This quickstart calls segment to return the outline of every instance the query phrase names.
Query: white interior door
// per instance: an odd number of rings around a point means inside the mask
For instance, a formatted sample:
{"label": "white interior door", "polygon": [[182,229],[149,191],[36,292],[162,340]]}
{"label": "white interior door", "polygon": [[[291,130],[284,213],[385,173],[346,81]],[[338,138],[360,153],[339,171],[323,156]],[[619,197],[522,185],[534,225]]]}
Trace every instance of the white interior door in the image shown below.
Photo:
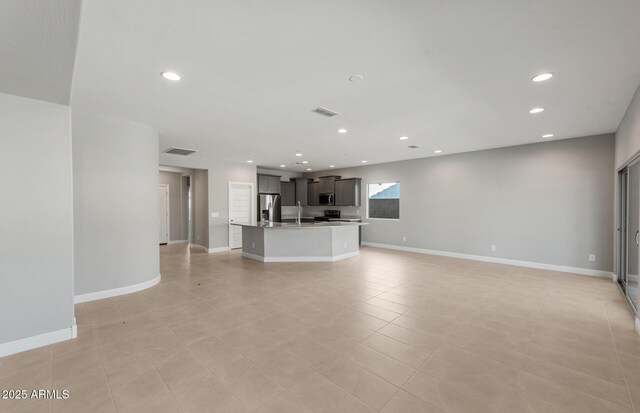
{"label": "white interior door", "polygon": [[169,189],[167,185],[160,185],[159,188],[159,243],[164,244],[168,243],[169,237],[168,231],[169,231]]}
{"label": "white interior door", "polygon": [[242,247],[242,228],[230,223],[240,223],[251,224],[253,215],[252,211],[253,191],[253,183],[245,183],[229,182],[229,247],[233,249]]}

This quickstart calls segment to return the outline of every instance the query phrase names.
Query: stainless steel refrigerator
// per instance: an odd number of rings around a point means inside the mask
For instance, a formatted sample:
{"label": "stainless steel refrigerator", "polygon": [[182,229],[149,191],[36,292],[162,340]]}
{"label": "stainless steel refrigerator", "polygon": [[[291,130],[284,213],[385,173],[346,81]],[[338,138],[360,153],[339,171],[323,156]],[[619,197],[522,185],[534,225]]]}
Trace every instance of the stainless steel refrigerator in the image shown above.
{"label": "stainless steel refrigerator", "polygon": [[258,194],[258,222],[281,222],[281,199],[280,195],[276,194]]}

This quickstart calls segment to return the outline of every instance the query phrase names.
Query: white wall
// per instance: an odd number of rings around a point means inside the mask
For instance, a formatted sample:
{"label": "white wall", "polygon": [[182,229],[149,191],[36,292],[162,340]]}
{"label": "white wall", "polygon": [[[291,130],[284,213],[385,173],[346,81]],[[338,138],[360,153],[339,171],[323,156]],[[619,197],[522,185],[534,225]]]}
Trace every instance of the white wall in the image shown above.
{"label": "white wall", "polygon": [[183,214],[187,214],[187,210],[183,211],[183,204],[182,199],[183,195],[182,186],[182,174],[173,172],[161,171],[159,173],[159,183],[169,185],[170,222],[169,233],[169,240],[172,241],[186,240],[186,238],[182,238],[183,232]]}
{"label": "white wall", "polygon": [[612,230],[614,237],[614,243],[615,247],[613,253],[615,268],[614,272],[618,275],[619,269],[619,264],[618,259],[619,251],[619,233],[617,229],[619,225],[619,210],[620,206],[619,181],[618,170],[634,157],[640,152],[640,88],[639,86],[628,107],[615,134],[615,170],[613,174],[613,184],[615,189],[614,196],[614,223]]}
{"label": "white wall", "polygon": [[615,134],[615,163],[616,169],[620,167],[640,151],[640,86],[636,92]]}
{"label": "white wall", "polygon": [[[616,264],[616,274],[619,270],[618,265],[619,243],[617,227],[619,223],[619,180],[617,170],[634,157],[640,150],[640,86],[636,92],[615,134],[615,160],[616,172],[614,177],[615,187],[615,194],[614,198],[615,206],[615,213],[613,231],[615,239],[614,261]],[[640,325],[640,318],[636,321],[636,325]]]}
{"label": "white wall", "polygon": [[[366,184],[397,181],[401,182],[400,221],[369,220],[370,225],[363,228],[363,240],[369,242],[501,258],[612,272],[613,187],[611,177],[614,167],[614,141],[612,134],[591,137],[563,140],[474,152],[331,171],[343,177],[363,177],[361,214],[365,214]],[[588,254],[596,254],[596,262],[589,262]],[[497,252],[490,251],[491,244],[497,245]],[[322,171],[312,176],[326,175]]]}
{"label": "white wall", "polygon": [[180,180],[181,184],[181,193],[180,197],[182,214],[181,219],[181,225],[180,240],[185,241],[190,241],[190,223],[189,219],[190,213],[190,201],[189,196],[190,186],[193,181],[193,174],[186,176],[181,176]]}
{"label": "white wall", "polygon": [[[194,181],[195,171],[194,169],[171,166],[160,165],[160,183],[162,183],[162,173],[172,173],[180,175],[180,185],[181,195],[180,193],[181,222],[180,235],[174,239],[184,241],[195,242],[195,219],[193,216],[191,223],[189,220],[189,194],[190,186],[193,193],[191,197],[195,197],[195,190]],[[191,214],[194,213],[194,206],[192,203],[191,208]]]}
{"label": "white wall", "polygon": [[219,248],[228,247],[229,231],[229,195],[228,184],[230,181],[237,182],[249,182],[254,184],[254,192],[257,191],[256,181],[257,179],[256,168],[246,164],[230,162],[216,162],[209,170],[209,208],[210,212],[219,212],[219,218],[210,218],[209,223],[209,248]]}
{"label": "white wall", "polygon": [[8,349],[6,343],[55,331],[66,330],[59,338],[71,338],[71,328],[74,322],[73,299],[73,216],[71,137],[71,120],[69,107],[0,93],[0,183],[3,195],[0,204],[0,284],[0,356],[5,355]]}
{"label": "white wall", "polygon": [[[209,223],[208,248],[221,248],[228,247],[228,185],[229,181],[238,182],[246,182],[253,183],[257,191],[257,174],[255,165],[201,157],[197,154],[183,157],[174,155],[160,154],[160,164],[170,166],[195,169],[208,169],[208,219]],[[212,218],[210,214],[214,212],[219,213],[218,217]]]}
{"label": "white wall", "polygon": [[72,118],[73,132],[75,269],[75,295],[99,292],[146,282],[159,276],[158,177],[158,133],[146,125],[91,113],[74,110]]}
{"label": "white wall", "polygon": [[196,170],[194,174],[194,180],[192,185],[193,191],[192,191],[194,211],[193,219],[194,223],[194,243],[203,247],[208,248],[209,242],[209,228],[208,224],[209,220],[209,209],[208,204],[209,200],[208,189],[208,171],[204,170]]}

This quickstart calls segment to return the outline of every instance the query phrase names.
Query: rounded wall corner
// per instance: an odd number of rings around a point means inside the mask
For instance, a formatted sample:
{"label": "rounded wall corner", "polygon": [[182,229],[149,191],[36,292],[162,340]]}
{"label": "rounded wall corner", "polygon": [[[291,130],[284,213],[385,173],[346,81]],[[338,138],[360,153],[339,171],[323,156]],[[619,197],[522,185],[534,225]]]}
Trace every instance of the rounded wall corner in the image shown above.
{"label": "rounded wall corner", "polygon": [[92,301],[114,297],[137,292],[150,288],[160,283],[161,279],[161,274],[158,274],[157,276],[149,280],[139,283],[127,286],[106,290],[76,295],[74,297],[74,304],[77,304]]}

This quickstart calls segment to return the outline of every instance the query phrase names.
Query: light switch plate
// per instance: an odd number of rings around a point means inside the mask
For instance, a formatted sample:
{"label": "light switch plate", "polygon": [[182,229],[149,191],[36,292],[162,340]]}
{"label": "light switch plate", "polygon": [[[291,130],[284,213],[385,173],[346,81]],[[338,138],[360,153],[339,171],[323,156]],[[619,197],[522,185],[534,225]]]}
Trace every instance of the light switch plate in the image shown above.
{"label": "light switch plate", "polygon": [[212,218],[216,218],[219,217],[219,212],[212,212],[211,215]]}

